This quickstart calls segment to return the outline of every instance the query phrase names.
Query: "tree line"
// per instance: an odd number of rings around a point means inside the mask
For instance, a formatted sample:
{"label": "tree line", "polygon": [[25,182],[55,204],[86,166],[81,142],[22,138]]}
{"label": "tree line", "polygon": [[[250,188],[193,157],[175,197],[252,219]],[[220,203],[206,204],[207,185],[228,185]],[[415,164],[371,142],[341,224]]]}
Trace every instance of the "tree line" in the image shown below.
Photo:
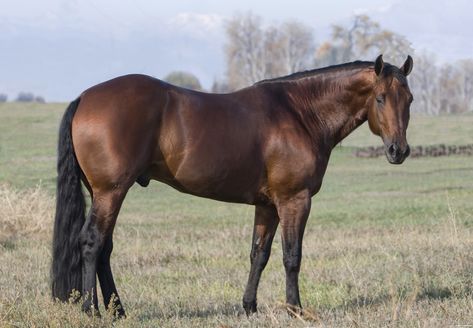
{"label": "tree line", "polygon": [[412,111],[432,115],[469,112],[473,112],[473,59],[466,59],[451,63],[437,64],[435,56],[425,53],[415,53],[411,43],[403,36],[382,27],[366,15],[355,16],[348,25],[333,25],[330,39],[317,45],[312,28],[299,22],[291,21],[276,25],[263,25],[261,17],[248,13],[235,16],[227,22],[225,52],[226,66],[226,75],[223,81],[216,81],[211,90],[215,92],[223,92],[235,90],[252,84],[260,80],[286,75],[299,71],[357,60],[374,60],[378,54],[384,54],[385,60],[395,65],[402,65],[408,53],[414,57],[414,69],[410,78],[410,86],[415,98]]}
{"label": "tree line", "polygon": [[[44,103],[46,102],[43,96],[35,95],[33,93],[29,92],[20,92],[17,96],[15,100],[17,102],[29,102]],[[8,101],[8,97],[5,93],[0,93],[0,103],[3,103]]]}

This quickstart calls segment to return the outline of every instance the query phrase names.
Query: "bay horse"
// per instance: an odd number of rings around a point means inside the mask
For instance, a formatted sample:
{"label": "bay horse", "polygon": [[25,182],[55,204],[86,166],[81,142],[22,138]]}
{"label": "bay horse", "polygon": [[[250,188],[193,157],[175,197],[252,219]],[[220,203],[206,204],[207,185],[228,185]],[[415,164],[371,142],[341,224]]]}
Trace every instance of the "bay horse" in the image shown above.
{"label": "bay horse", "polygon": [[[168,184],[181,192],[222,201],[255,205],[254,226],[250,256],[251,268],[242,304],[247,314],[257,311],[256,295],[260,277],[269,259],[272,243],[277,227],[281,226],[283,260],[286,276],[286,306],[301,310],[298,282],[303,236],[311,205],[311,197],[319,191],[332,149],[351,132],[367,120],[371,131],[382,138],[387,159],[391,164],[401,164],[409,154],[406,132],[413,98],[406,79],[414,64],[410,55],[400,68],[384,62],[381,55],[373,62],[354,62],[293,74],[285,77],[261,81],[247,88],[229,94],[211,94],[183,89],[145,75],[127,75],[96,85],[85,91],[66,109],[59,128],[57,198],[53,238],[52,265],[52,295],[55,300],[67,301],[74,289],[83,296],[83,311],[98,313],[96,274],[100,283],[106,308],[112,305],[116,316],[125,315],[114,281],[110,265],[113,232],[120,208],[129,188],[136,182],[145,188],[152,179]],[[91,195],[91,208],[86,216],[81,181]]]}

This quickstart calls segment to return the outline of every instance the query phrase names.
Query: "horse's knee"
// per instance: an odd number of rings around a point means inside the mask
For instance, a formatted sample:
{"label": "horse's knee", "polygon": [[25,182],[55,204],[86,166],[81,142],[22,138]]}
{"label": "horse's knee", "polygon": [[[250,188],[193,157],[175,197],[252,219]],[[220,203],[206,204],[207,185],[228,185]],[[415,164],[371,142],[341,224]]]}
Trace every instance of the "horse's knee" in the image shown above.
{"label": "horse's knee", "polygon": [[254,262],[256,266],[260,269],[264,269],[268,262],[270,257],[270,250],[262,249],[258,254]]}

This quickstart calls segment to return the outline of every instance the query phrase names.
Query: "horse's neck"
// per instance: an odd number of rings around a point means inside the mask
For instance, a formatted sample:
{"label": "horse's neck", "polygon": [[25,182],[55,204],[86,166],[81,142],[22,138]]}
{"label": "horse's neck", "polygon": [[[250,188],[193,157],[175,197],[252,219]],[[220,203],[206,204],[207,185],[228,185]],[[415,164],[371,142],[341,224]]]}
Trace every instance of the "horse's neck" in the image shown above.
{"label": "horse's neck", "polygon": [[314,138],[318,138],[323,137],[325,143],[332,148],[368,119],[368,98],[372,93],[373,80],[370,73],[365,70],[360,70],[344,77],[336,76],[317,76],[296,82],[290,90],[288,94],[297,110],[300,114],[305,125],[306,129],[310,131]]}

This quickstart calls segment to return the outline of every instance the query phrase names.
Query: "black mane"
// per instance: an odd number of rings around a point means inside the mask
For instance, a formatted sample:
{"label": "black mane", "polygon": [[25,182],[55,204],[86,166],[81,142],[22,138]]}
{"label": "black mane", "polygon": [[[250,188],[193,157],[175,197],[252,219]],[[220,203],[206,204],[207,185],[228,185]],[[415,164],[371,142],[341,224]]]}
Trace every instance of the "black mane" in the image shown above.
{"label": "black mane", "polygon": [[[374,65],[374,62],[364,61],[355,61],[341,64],[333,65],[321,68],[319,68],[298,72],[293,73],[289,75],[280,77],[266,79],[256,82],[255,85],[266,83],[278,82],[291,81],[303,78],[311,77],[317,74],[319,74],[331,72],[335,72],[345,70],[352,68],[367,68]],[[388,65],[390,64],[384,63]]]}
{"label": "black mane", "polygon": [[[312,77],[319,74],[328,73],[334,73],[344,71],[351,69],[361,69],[366,68],[373,67],[374,62],[366,61],[354,61],[351,62],[340,64],[298,72],[293,73],[286,76],[279,77],[266,79],[257,82],[253,85],[258,85],[268,83],[272,83],[294,81],[300,79]],[[383,70],[383,76],[387,76],[391,75],[397,78],[403,85],[407,85],[407,81],[406,77],[402,74],[398,67],[385,62]]]}

